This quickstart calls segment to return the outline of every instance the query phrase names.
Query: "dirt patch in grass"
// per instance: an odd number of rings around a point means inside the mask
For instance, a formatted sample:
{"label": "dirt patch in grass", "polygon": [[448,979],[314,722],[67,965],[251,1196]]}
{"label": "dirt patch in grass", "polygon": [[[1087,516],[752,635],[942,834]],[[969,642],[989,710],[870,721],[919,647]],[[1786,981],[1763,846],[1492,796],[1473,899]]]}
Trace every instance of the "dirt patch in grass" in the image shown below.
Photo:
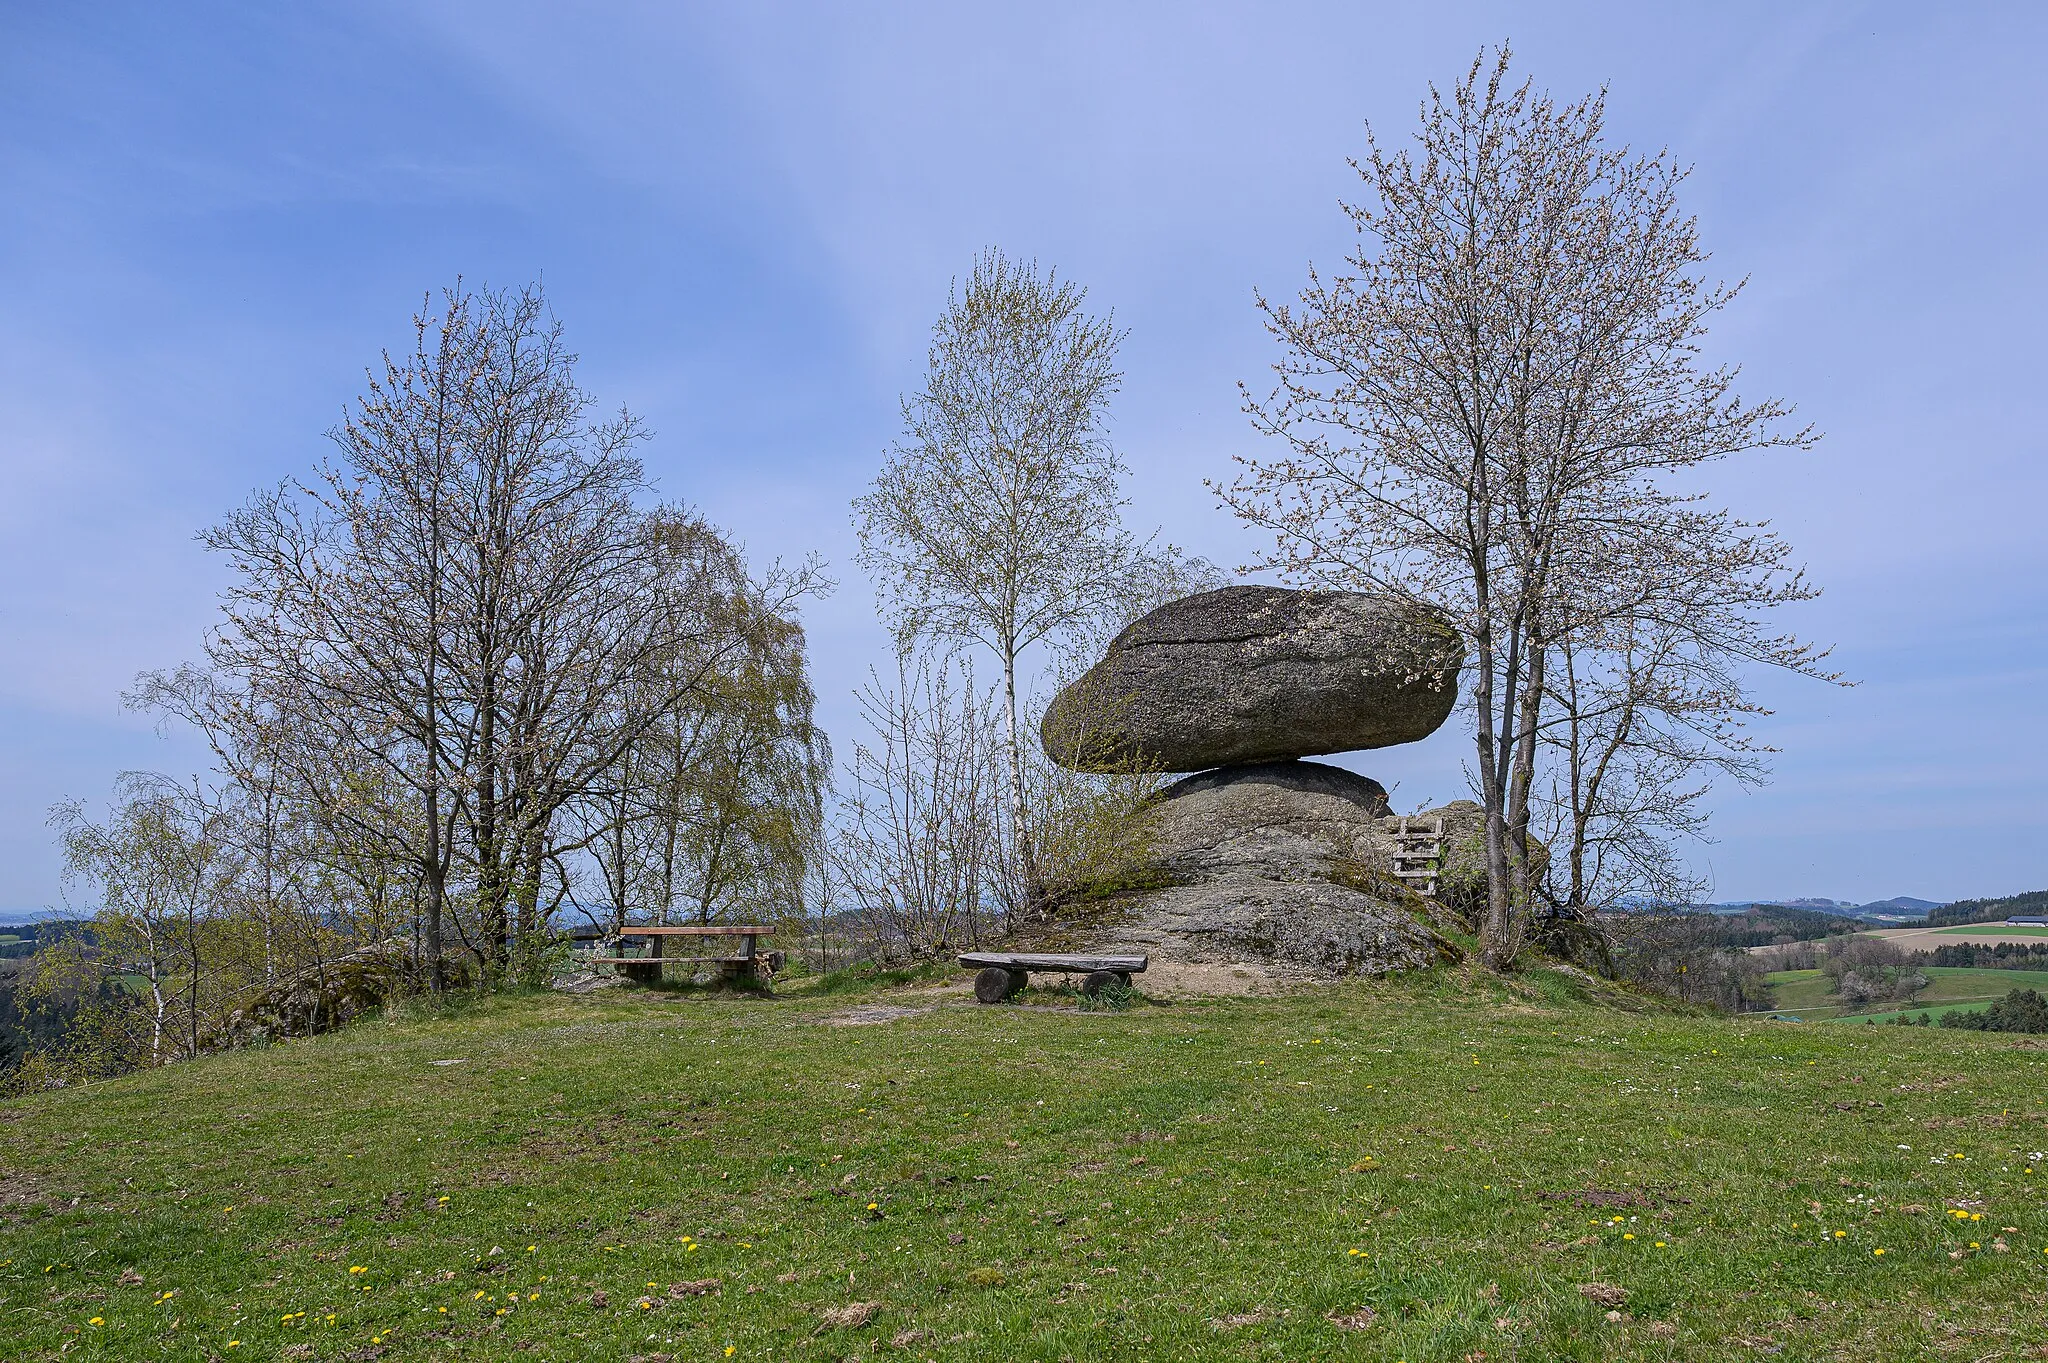
{"label": "dirt patch in grass", "polygon": [[927,1014],[934,1010],[930,1006],[918,1007],[881,1004],[856,1007],[831,1014],[820,1020],[824,1026],[856,1026],[881,1025]]}

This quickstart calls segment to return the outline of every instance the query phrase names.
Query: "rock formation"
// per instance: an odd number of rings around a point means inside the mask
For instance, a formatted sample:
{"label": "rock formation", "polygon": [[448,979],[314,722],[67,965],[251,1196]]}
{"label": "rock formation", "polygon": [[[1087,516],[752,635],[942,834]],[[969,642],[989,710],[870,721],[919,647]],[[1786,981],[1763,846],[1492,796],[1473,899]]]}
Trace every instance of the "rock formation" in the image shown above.
{"label": "rock formation", "polygon": [[1387,872],[1387,796],[1378,783],[1336,767],[1311,762],[1274,762],[1186,777],[1165,792],[1155,812],[1152,869],[1171,885],[1133,897],[1123,921],[1104,925],[1104,950],[1149,952],[1167,959],[1201,963],[1260,962],[1318,975],[1376,974],[1425,966],[1454,957],[1456,951],[1427,923],[1427,906]]}
{"label": "rock formation", "polygon": [[[1087,934],[1096,950],[1148,952],[1168,961],[1257,964],[1304,976],[1379,974],[1453,959],[1458,950],[1434,928],[1450,916],[1393,873],[1397,825],[1380,784],[1339,767],[1291,759],[1419,740],[1441,726],[1455,704],[1462,648],[1450,623],[1411,605],[1363,595],[1244,586],[1194,596],[1158,609],[1124,630],[1098,664],[1056,698],[1040,729],[1052,759],[1082,770],[1201,771],[1167,788],[1152,811],[1148,862],[1133,879],[1157,886],[1113,901]],[[1422,816],[1445,820],[1445,872],[1462,887],[1470,870],[1462,843],[1471,807],[1463,802]]]}
{"label": "rock formation", "polygon": [[1463,648],[1449,622],[1409,604],[1357,593],[1308,591],[1246,585],[1204,593],[1162,606],[1128,627],[1110,645],[1103,660],[1057,695],[1041,724],[1041,739],[1052,760],[1082,770],[1190,771],[1389,746],[1424,738],[1443,723],[1455,703]]}
{"label": "rock formation", "polygon": [[210,1047],[232,1047],[291,1037],[309,1036],[335,1030],[389,1000],[425,989],[426,981],[412,942],[401,937],[364,946],[300,971],[272,985],[234,1011],[207,1042]]}

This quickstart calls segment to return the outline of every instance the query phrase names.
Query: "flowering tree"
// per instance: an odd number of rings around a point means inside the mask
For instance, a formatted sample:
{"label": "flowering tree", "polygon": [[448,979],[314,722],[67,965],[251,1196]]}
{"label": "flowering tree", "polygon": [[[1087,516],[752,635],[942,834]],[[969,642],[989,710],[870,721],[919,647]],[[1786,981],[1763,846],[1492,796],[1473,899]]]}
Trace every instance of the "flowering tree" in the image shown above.
{"label": "flowering tree", "polygon": [[[1509,81],[1505,47],[1489,66],[1483,55],[1448,95],[1431,89],[1414,150],[1387,151],[1374,139],[1358,169],[1369,198],[1347,209],[1360,243],[1335,279],[1313,273],[1297,304],[1259,302],[1284,352],[1270,397],[1245,401],[1255,425],[1285,447],[1277,456],[1250,456],[1220,497],[1247,522],[1274,532],[1274,550],[1258,563],[1302,582],[1391,593],[1449,611],[1468,642],[1478,790],[1485,810],[1489,894],[1481,928],[1483,958],[1499,969],[1511,964],[1539,893],[1544,858],[1530,852],[1540,746],[1575,703],[1551,673],[1562,648],[1574,651],[1580,684],[1591,674],[1622,686],[1581,713],[1612,717],[1666,684],[1686,659],[1752,661],[1812,671],[1821,654],[1759,626],[1760,610],[1812,595],[1770,533],[1701,506],[1672,480],[1739,450],[1807,447],[1815,434],[1787,427],[1785,405],[1739,399],[1733,369],[1705,367],[1698,352],[1708,322],[1740,289],[1703,282],[1696,222],[1678,209],[1681,167],[1606,144],[1602,96],[1563,105]],[[1662,668],[1593,667],[1646,625],[1677,631]],[[1741,705],[1740,687],[1697,691],[1689,718],[1712,723]]]}

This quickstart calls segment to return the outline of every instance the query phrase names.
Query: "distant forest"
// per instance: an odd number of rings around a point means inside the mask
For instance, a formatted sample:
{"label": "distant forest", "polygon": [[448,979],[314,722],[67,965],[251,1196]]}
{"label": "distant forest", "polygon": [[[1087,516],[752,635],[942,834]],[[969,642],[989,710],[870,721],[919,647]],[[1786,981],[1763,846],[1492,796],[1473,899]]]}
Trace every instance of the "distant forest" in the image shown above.
{"label": "distant forest", "polygon": [[1811,941],[1835,935],[1867,930],[1868,924],[1834,914],[1779,905],[1753,905],[1741,913],[1688,916],[1689,935],[1700,945],[1721,948],[1742,948],[1794,941]]}
{"label": "distant forest", "polygon": [[1929,926],[1935,926],[2002,921],[2011,916],[2048,915],[2048,890],[2038,890],[2001,898],[1964,900],[1931,910],[1928,916]]}

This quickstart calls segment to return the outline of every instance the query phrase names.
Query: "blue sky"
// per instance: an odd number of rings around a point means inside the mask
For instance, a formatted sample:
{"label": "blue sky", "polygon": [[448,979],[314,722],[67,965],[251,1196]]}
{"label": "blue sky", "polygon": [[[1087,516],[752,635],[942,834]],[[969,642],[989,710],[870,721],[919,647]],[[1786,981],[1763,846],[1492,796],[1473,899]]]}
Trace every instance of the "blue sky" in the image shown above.
{"label": "blue sky", "polygon": [[[1716,795],[1716,843],[1695,850],[1720,896],[1958,897],[2048,886],[2048,800],[2038,776],[2048,575],[2042,540],[2045,113],[2038,69],[2048,12],[2037,5],[946,5],[46,4],[0,3],[0,763],[0,908],[55,903],[58,861],[43,815],[62,796],[102,797],[121,768],[194,769],[194,745],[120,709],[118,693],[138,670],[195,656],[221,577],[193,536],[258,486],[307,469],[381,346],[399,344],[422,292],[452,281],[544,281],[600,398],[642,412],[657,434],[647,458],[664,494],[696,502],[764,559],[824,553],[843,587],[809,614],[824,720],[845,747],[852,686],[887,647],[852,557],[846,505],[878,465],[950,279],[986,244],[1056,265],[1131,330],[1113,434],[1132,467],[1132,522],[1232,564],[1254,548],[1201,487],[1255,443],[1235,396],[1275,358],[1251,302],[1254,287],[1284,296],[1349,244],[1340,210],[1366,123],[1405,137],[1429,81],[1453,81],[1481,45],[1512,37],[1521,69],[1562,96],[1609,85],[1613,136],[1696,164],[1688,198],[1722,274],[1753,279],[1712,346],[1828,433],[1817,452],[1725,465],[1713,484],[1742,514],[1772,518],[1828,591],[1790,623],[1836,646],[1856,690],[1759,677],[1780,756],[1771,786]],[[1461,794],[1465,735],[1450,727],[1423,744],[1349,759],[1412,802]]]}

